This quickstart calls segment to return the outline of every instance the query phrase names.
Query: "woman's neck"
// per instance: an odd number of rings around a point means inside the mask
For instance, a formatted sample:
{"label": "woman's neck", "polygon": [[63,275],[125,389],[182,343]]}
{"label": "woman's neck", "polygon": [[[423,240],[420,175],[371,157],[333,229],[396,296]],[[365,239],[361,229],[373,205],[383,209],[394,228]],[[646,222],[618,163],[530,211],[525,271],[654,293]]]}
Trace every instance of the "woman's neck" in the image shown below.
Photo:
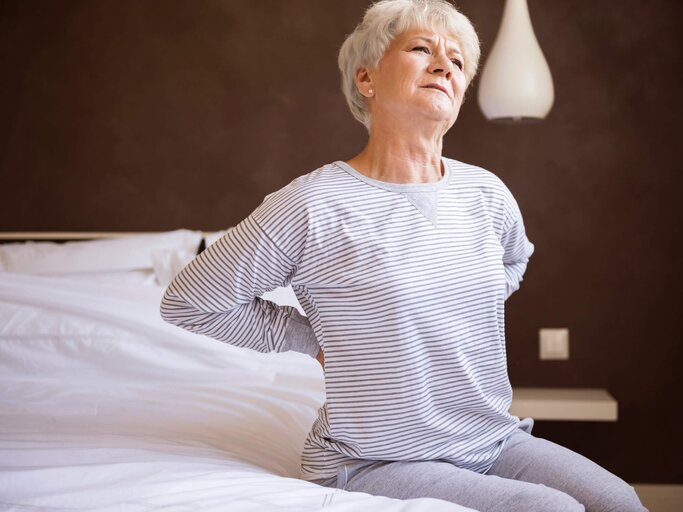
{"label": "woman's neck", "polygon": [[442,138],[441,134],[428,137],[417,135],[406,130],[386,130],[373,126],[368,143],[362,152],[346,162],[359,172],[375,180],[393,183],[429,183],[439,181],[443,174],[441,161],[442,143]]}

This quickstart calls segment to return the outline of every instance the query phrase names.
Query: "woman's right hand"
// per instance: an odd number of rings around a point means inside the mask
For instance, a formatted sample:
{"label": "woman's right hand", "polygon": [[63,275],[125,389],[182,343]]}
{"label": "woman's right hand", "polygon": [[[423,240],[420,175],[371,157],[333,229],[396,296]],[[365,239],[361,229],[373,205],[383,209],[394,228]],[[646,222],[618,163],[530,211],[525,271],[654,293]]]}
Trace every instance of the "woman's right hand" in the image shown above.
{"label": "woman's right hand", "polygon": [[321,365],[324,369],[324,354],[322,350],[320,350],[317,355],[316,358],[316,359]]}

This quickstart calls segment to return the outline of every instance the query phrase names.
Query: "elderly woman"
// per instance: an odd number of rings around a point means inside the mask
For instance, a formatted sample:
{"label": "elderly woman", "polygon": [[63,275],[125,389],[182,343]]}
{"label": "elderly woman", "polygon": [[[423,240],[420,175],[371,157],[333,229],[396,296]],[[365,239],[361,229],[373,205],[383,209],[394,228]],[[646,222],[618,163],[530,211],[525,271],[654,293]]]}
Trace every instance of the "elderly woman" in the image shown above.
{"label": "elderly woman", "polygon": [[[527,238],[518,204],[501,180],[487,170],[442,156],[443,136],[456,121],[467,87],[477,72],[479,41],[470,21],[445,0],[385,0],[370,6],[362,22],[345,41],[338,56],[344,92],[352,113],[370,132],[366,147],[352,159],[325,164],[266,197],[255,211],[189,264],[168,287],[162,303],[162,316],[169,322],[232,344],[265,352],[295,350],[323,360],[327,397],[305,442],[302,458],[302,478],[324,485],[397,498],[434,497],[484,511],[644,511],[631,486],[581,455],[531,434],[533,419],[521,420],[508,412],[512,396],[506,365],[504,302],[518,287],[534,247]],[[279,307],[258,297],[266,291],[290,284],[307,315],[302,317],[293,307]]]}

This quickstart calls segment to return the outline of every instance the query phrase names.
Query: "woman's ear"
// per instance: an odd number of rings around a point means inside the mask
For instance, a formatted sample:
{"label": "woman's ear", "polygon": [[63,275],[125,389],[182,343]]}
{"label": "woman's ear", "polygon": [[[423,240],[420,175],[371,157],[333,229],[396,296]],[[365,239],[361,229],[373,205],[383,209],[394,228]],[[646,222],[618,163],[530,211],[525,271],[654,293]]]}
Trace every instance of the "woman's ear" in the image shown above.
{"label": "woman's ear", "polygon": [[368,68],[362,67],[357,70],[355,77],[355,84],[361,95],[367,98],[374,96],[375,92],[373,85],[373,81]]}

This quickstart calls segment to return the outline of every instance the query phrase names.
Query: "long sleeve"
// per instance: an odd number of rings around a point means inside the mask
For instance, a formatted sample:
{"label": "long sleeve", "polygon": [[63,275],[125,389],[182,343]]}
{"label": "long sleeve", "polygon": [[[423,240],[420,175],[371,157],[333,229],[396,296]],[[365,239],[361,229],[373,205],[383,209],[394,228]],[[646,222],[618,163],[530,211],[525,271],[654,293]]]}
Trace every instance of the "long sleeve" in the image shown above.
{"label": "long sleeve", "polygon": [[501,241],[504,250],[503,259],[506,281],[506,300],[519,288],[525,272],[529,258],[533,254],[535,247],[528,239],[526,235],[523,220],[515,202],[514,207],[515,217],[511,224],[504,232]]}
{"label": "long sleeve", "polygon": [[252,215],[232,229],[223,237],[200,254],[178,274],[168,287],[161,302],[161,316],[166,321],[193,332],[205,335],[230,344],[263,352],[295,350],[316,357],[320,347],[309,321],[293,307],[281,307],[258,296],[279,286],[287,286],[296,270],[296,264],[267,235]]}

